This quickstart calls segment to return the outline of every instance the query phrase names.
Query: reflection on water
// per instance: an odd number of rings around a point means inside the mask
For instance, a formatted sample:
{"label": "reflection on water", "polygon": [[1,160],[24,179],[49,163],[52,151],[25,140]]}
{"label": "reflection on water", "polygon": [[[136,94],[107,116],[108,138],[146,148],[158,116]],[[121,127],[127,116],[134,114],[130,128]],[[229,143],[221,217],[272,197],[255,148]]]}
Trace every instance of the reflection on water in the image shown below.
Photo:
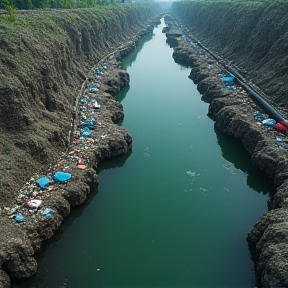
{"label": "reflection on water", "polygon": [[137,58],[138,53],[141,51],[146,42],[147,42],[152,39],[154,35],[153,33],[150,33],[144,37],[138,44],[135,50],[133,50],[133,52],[128,55],[129,59],[129,65],[127,62],[127,68],[131,67],[136,60]]}
{"label": "reflection on water", "polygon": [[162,32],[163,22],[154,32],[152,39],[142,44],[142,50],[136,50],[123,60],[123,67],[128,69],[131,79],[130,88],[122,91],[118,98],[123,105],[125,116],[121,124],[128,129],[133,138],[133,150],[130,154],[102,163],[98,170],[100,182],[97,195],[92,193],[86,205],[75,209],[64,223],[63,230],[54,237],[40,257],[39,273],[32,280],[15,284],[13,288],[40,287],[58,288],[62,286],[77,288],[125,287],[182,288],[244,288],[253,287],[254,283],[253,267],[245,238],[252,226],[267,209],[266,203],[269,184],[266,178],[262,179],[262,173],[253,167],[248,155],[239,142],[217,131],[212,120],[207,116],[208,104],[202,101],[195,85],[188,78],[190,70],[173,62],[172,50],[165,42],[165,36]]}
{"label": "reflection on water", "polygon": [[125,87],[121,89],[121,93],[119,93],[116,97],[116,99],[120,102],[122,102],[126,96],[130,88],[128,85],[127,87]]}
{"label": "reflection on water", "polygon": [[[217,142],[221,149],[222,155],[229,163],[233,164],[233,169],[238,169],[244,172],[247,176],[247,185],[254,190],[260,193],[267,194],[275,189],[272,179],[271,181],[267,180],[267,186],[264,186],[260,183],[268,176],[262,171],[261,171],[256,167],[251,164],[251,157],[245,149],[242,144],[241,140],[234,138],[222,133],[215,124],[215,131],[217,138]],[[237,153],[234,152],[237,151]]]}

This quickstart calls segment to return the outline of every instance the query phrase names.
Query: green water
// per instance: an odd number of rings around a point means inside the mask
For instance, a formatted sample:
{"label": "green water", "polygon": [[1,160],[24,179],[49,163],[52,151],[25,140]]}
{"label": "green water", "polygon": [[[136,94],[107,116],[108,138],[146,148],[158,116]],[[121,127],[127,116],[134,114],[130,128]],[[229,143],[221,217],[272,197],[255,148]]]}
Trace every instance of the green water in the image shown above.
{"label": "green water", "polygon": [[172,49],[167,46],[165,35],[161,33],[163,24],[154,29],[154,35],[123,61],[123,65],[129,72],[131,79],[130,89],[123,90],[119,98],[124,107],[125,117],[121,125],[127,128],[133,137],[133,151],[128,155],[122,156],[101,165],[99,192],[91,196],[85,206],[75,209],[64,222],[63,228],[46,247],[39,257],[40,261],[39,272],[32,280],[14,284],[14,287],[40,287],[59,288],[66,278],[69,288],[108,288],[125,287],[166,288],[170,287],[211,288],[243,288],[254,287],[253,263],[250,259],[248,248],[245,238],[252,226],[267,209],[266,205],[270,185],[264,174],[251,165],[248,155],[239,143],[216,130],[213,121],[207,117],[208,104],[202,101],[196,87],[188,77],[190,70],[174,63],[172,56]]}

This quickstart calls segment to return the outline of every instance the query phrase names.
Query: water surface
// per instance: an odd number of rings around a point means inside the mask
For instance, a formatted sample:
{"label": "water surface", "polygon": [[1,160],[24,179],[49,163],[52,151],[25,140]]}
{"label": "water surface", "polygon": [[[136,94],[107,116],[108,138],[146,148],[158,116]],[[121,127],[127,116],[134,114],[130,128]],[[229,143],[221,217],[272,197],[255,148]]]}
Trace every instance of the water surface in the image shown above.
{"label": "water surface", "polygon": [[173,50],[166,45],[165,35],[161,33],[164,23],[155,28],[152,39],[142,43],[141,47],[123,60],[123,66],[130,73],[131,81],[130,89],[124,89],[118,97],[124,107],[125,117],[121,124],[128,129],[133,138],[133,147],[131,153],[103,163],[100,168],[100,183],[97,195],[93,195],[85,206],[75,209],[65,222],[62,231],[55,236],[40,256],[39,274],[30,281],[15,285],[14,287],[60,287],[66,280],[69,288],[108,287],[145,287],[166,288],[170,287],[211,288],[243,288],[254,287],[253,264],[250,259],[248,248],[245,238],[252,226],[267,209],[269,183],[264,174],[253,167],[248,155],[239,142],[214,129],[214,122],[207,116],[208,104],[201,100],[201,96],[192,81],[188,79],[190,69],[180,66],[173,61],[172,54]]}

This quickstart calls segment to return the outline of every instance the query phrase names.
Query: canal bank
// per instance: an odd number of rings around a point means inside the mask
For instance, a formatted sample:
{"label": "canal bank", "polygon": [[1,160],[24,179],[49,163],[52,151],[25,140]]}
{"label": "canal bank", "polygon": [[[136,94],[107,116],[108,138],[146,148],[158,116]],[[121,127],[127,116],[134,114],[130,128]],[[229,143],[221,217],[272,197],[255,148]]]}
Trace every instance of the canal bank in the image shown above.
{"label": "canal bank", "polygon": [[[262,121],[270,117],[250,98],[248,93],[240,87],[234,87],[233,89],[222,81],[221,77],[230,75],[218,61],[198,45],[193,39],[193,35],[186,34],[182,39],[181,25],[176,23],[172,20],[170,29],[166,29],[168,41],[174,48],[174,59],[182,63],[189,63],[193,68],[189,76],[197,85],[198,89],[209,103],[209,114],[216,122],[217,127],[223,132],[241,140],[242,144],[251,156],[252,163],[266,173],[269,178],[273,180],[277,188],[271,195],[268,208],[273,209],[265,214],[249,233],[247,238],[255,265],[255,271],[259,287],[287,287],[288,283],[286,272],[287,262],[287,228],[287,177],[288,173],[287,160],[287,135],[274,128],[263,125]],[[261,119],[257,118],[261,114]]]}
{"label": "canal bank", "polygon": [[66,226],[59,238],[52,240],[48,248],[42,256],[38,273],[29,287],[59,287],[64,280],[73,287],[226,287],[253,287],[254,281],[253,269],[246,243],[244,239],[252,224],[265,211],[269,183],[262,180],[263,174],[253,168],[245,151],[238,143],[218,131],[214,132],[214,123],[207,115],[208,104],[201,101],[201,97],[192,81],[188,79],[190,69],[175,64],[172,58],[172,50],[166,44],[162,25],[155,29],[153,39],[144,44],[142,51],[136,51],[123,60],[123,67],[127,69],[131,79],[130,87],[118,96],[124,108],[125,116],[121,124],[127,129],[134,139],[130,157],[118,158],[99,166],[99,175],[100,183],[97,194],[85,208],[78,210],[71,226]]}
{"label": "canal bank", "polygon": [[94,168],[104,159],[111,158],[126,153],[131,149],[132,139],[127,130],[114,123],[123,118],[123,107],[112,97],[123,87],[129,85],[129,75],[119,67],[119,60],[128,53],[135,48],[140,39],[152,32],[155,23],[159,22],[158,18],[153,20],[132,37],[124,44],[112,53],[105,56],[91,69],[74,104],[73,115],[69,137],[71,141],[70,145],[55,163],[50,163],[49,168],[38,171],[21,188],[12,208],[6,207],[0,210],[2,230],[1,239],[0,261],[1,265],[0,282],[2,288],[10,287],[10,278],[17,279],[31,277],[37,270],[36,254],[41,248],[43,243],[52,237],[59,228],[63,220],[70,212],[71,207],[79,206],[85,201],[91,192],[95,190],[98,184],[98,179]]}

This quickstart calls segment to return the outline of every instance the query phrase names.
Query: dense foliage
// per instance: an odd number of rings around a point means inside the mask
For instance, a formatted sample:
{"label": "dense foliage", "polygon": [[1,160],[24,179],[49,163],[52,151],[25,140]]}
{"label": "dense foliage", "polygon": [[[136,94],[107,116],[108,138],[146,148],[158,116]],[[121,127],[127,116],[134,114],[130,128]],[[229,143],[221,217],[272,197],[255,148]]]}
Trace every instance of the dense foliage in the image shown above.
{"label": "dense foliage", "polygon": [[119,0],[0,0],[0,8],[2,9],[6,9],[12,6],[16,8],[17,9],[35,9],[56,8],[78,8],[93,7],[97,5],[105,5],[119,2]]}

